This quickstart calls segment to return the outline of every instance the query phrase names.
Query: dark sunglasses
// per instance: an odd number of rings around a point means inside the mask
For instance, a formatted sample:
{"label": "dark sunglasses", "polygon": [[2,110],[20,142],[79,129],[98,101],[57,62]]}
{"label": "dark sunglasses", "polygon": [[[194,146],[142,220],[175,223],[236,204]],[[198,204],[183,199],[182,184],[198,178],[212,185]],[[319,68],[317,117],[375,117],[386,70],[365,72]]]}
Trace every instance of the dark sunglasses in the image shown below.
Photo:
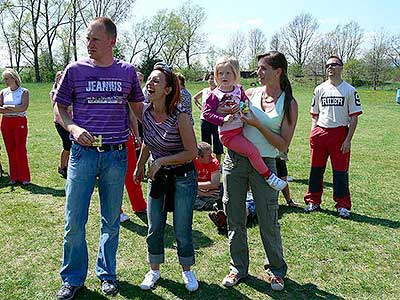
{"label": "dark sunglasses", "polygon": [[326,69],[330,67],[342,66],[342,64],[338,63],[329,63],[331,64],[327,64],[325,65]]}
{"label": "dark sunglasses", "polygon": [[153,69],[161,68],[161,69],[170,74],[172,74],[172,68],[170,66],[163,62],[158,62],[154,65]]}

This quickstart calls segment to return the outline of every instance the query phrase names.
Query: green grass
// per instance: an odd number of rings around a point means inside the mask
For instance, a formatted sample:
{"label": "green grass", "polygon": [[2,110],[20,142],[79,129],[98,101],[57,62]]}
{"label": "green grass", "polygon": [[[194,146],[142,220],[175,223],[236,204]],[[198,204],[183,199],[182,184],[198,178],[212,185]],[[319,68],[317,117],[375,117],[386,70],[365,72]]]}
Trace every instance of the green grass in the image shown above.
{"label": "green grass", "polygon": [[[172,227],[167,225],[167,240],[166,262],[162,267],[162,278],[154,291],[142,292],[138,286],[148,268],[146,261],[146,220],[133,214],[124,195],[124,209],[131,217],[132,221],[122,225],[118,255],[118,276],[121,287],[121,293],[111,299],[231,299],[372,299],[400,299],[400,214],[398,181],[400,177],[398,158],[400,146],[400,128],[398,124],[400,108],[394,101],[395,90],[372,91],[359,89],[364,112],[359,119],[359,124],[353,141],[350,174],[350,183],[353,205],[351,220],[340,220],[336,215],[332,198],[331,169],[327,167],[325,192],[323,198],[323,209],[320,213],[304,214],[302,208],[288,208],[281,197],[280,218],[285,256],[289,269],[284,293],[273,292],[266,283],[262,266],[264,255],[257,225],[248,229],[251,265],[250,277],[234,288],[226,289],[219,285],[229,268],[229,255],[226,237],[218,234],[205,212],[195,212],[193,227],[196,252],[196,264],[194,269],[200,282],[200,290],[189,295],[182,284]],[[28,113],[29,130],[28,149],[32,180],[32,185],[11,187],[6,185],[8,178],[0,179],[0,300],[33,299],[53,299],[61,283],[58,272],[61,264],[63,231],[64,189],[65,181],[56,173],[61,143],[52,122],[51,106],[48,98],[49,84],[25,85],[30,90],[31,101]],[[290,150],[289,173],[295,180],[290,186],[293,198],[301,202],[306,188],[309,170],[309,146],[308,141],[310,122],[308,111],[312,94],[312,88],[294,84],[294,93],[299,103],[299,121]],[[99,200],[97,190],[93,195],[87,231],[90,262],[86,288],[78,294],[77,299],[109,299],[101,294],[99,283],[94,271],[99,235]],[[205,86],[199,82],[187,85],[192,93]],[[3,146],[1,160],[4,168],[8,170],[7,157]],[[194,106],[194,118],[198,121],[199,111]],[[199,122],[196,122],[196,132],[199,137]]]}

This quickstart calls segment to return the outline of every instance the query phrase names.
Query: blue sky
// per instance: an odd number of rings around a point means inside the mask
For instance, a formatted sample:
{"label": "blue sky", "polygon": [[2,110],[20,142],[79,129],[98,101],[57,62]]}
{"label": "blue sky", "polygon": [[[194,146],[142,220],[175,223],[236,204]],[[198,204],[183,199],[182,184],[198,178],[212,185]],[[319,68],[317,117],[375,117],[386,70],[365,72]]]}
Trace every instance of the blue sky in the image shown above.
{"label": "blue sky", "polygon": [[[311,13],[320,23],[319,32],[327,32],[333,30],[337,25],[357,21],[367,35],[382,28],[390,34],[400,33],[400,0],[383,0],[379,1],[367,0],[348,0],[324,1],[318,0],[300,1],[278,0],[273,1],[251,0],[191,0],[195,3],[205,8],[208,17],[202,31],[207,32],[210,43],[225,44],[230,33],[239,30],[246,32],[253,28],[259,28],[265,33],[269,44],[271,35],[289,22],[297,15],[301,13]],[[155,1],[143,0],[137,0],[134,5],[133,12],[135,18],[154,15],[156,11],[164,8],[174,9],[180,6],[182,0]]]}

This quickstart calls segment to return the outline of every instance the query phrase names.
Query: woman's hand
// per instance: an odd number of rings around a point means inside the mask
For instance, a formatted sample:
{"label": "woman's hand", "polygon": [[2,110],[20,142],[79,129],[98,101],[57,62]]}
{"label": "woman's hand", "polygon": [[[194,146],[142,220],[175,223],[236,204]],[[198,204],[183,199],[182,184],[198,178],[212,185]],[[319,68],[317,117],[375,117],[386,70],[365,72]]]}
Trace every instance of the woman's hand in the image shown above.
{"label": "woman's hand", "polygon": [[160,159],[157,159],[152,162],[149,169],[148,176],[151,180],[154,180],[155,178],[156,173],[160,170],[162,166],[159,160]]}
{"label": "woman's hand", "polygon": [[144,176],[144,166],[142,165],[137,164],[133,174],[133,178],[135,183],[138,184],[143,180]]}
{"label": "woman's hand", "polygon": [[134,145],[136,150],[141,149],[142,141],[140,137],[141,136],[135,136],[134,139]]}
{"label": "woman's hand", "polygon": [[248,125],[258,128],[261,126],[262,126],[258,118],[256,117],[250,107],[249,110],[246,114],[241,113],[241,120]]}
{"label": "woman's hand", "polygon": [[224,119],[224,123],[226,123],[232,120],[233,120],[234,116],[233,114],[229,114],[225,116]]}

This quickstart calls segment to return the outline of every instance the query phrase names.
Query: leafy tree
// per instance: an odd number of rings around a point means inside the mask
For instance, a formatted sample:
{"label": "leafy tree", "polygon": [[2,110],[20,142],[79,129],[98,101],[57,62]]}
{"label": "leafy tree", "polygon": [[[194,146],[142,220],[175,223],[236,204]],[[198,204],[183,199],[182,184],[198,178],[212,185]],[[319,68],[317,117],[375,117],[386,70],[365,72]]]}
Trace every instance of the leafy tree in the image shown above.
{"label": "leafy tree", "polygon": [[161,61],[161,59],[157,58],[148,58],[144,57],[146,58],[140,63],[138,70],[142,73],[143,73],[145,78],[149,78],[148,77],[152,71],[154,66],[156,63]]}
{"label": "leafy tree", "polygon": [[205,73],[204,68],[200,62],[198,61],[194,61],[189,69],[189,67],[180,68],[179,71],[182,73],[186,80],[191,81],[198,81],[202,80],[204,73]]}
{"label": "leafy tree", "polygon": [[176,15],[180,18],[182,27],[179,33],[179,41],[181,46],[181,50],[183,53],[187,67],[191,69],[191,59],[196,56],[204,52],[204,46],[206,42],[205,35],[200,32],[201,27],[203,26],[206,19],[205,9],[197,4],[193,4],[192,1],[185,1],[177,11]]}
{"label": "leafy tree", "polygon": [[354,59],[350,59],[345,63],[343,72],[343,76],[346,81],[350,82],[351,85],[355,86],[359,86],[363,85],[362,74],[365,74],[364,66],[362,62],[360,60]]}

